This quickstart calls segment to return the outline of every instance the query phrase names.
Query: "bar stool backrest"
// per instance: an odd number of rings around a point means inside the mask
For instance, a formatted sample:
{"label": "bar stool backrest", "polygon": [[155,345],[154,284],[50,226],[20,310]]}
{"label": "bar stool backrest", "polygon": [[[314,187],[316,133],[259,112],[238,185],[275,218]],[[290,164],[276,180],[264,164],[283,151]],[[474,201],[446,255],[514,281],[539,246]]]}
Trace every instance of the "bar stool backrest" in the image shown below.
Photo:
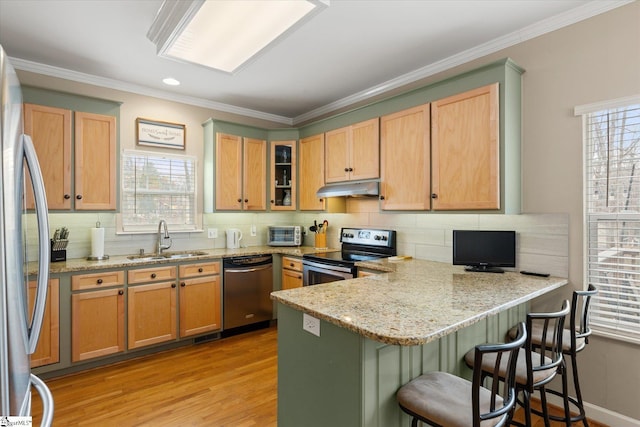
{"label": "bar stool backrest", "polygon": [[569,301],[565,300],[560,311],[551,313],[531,313],[527,314],[526,323],[527,331],[533,331],[534,327],[541,329],[542,333],[541,342],[549,344],[545,346],[539,346],[532,342],[532,334],[529,333],[525,344],[527,369],[527,388],[530,393],[537,387],[543,385],[549,382],[554,378],[555,374],[552,370],[557,370],[563,359],[563,334],[565,318],[570,311]]}
{"label": "bar stool backrest", "polygon": [[574,291],[572,299],[572,309],[570,319],[570,329],[573,333],[571,335],[571,351],[575,353],[583,348],[588,342],[588,338],[592,332],[589,323],[589,308],[592,297],[597,294],[598,289],[591,283],[586,291]]}

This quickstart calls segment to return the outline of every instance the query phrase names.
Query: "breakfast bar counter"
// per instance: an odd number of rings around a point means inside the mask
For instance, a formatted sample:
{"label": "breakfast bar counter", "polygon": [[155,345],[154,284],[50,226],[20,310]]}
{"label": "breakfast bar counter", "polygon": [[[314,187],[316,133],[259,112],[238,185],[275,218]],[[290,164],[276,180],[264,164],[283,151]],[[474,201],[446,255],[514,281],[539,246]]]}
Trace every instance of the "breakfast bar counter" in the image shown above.
{"label": "breakfast bar counter", "polygon": [[503,274],[465,272],[463,267],[423,260],[392,261],[380,260],[357,265],[382,273],[361,278],[276,292],[271,297],[278,302],[278,423],[279,427],[296,426],[345,426],[388,427],[409,425],[410,419],[400,411],[395,400],[395,392],[401,385],[429,370],[444,370],[467,378],[470,373],[462,361],[463,355],[476,344],[503,341],[506,331],[527,315],[530,300],[567,284],[567,279],[556,277],[545,278],[526,276],[510,271]]}

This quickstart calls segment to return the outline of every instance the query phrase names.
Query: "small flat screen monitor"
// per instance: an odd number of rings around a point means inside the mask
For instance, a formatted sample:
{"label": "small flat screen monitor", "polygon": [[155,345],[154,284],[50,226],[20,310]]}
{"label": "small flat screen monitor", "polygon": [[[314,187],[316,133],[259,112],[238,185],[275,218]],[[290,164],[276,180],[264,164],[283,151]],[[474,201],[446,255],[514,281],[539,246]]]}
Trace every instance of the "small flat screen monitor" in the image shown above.
{"label": "small flat screen monitor", "polygon": [[515,231],[460,230],[453,230],[453,265],[465,265],[467,271],[488,272],[493,272],[500,273],[505,271],[500,267],[515,267],[516,259],[516,235]]}

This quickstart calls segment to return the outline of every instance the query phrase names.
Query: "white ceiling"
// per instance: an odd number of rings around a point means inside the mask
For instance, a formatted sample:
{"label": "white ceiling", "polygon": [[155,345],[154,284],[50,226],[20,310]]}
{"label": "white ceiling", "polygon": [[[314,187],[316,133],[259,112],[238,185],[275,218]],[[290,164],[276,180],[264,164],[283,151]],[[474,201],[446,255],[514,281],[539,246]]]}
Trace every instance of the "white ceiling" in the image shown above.
{"label": "white ceiling", "polygon": [[[629,0],[394,0],[331,0],[330,6],[233,75],[157,57],[156,48],[145,36],[163,0],[0,0],[0,43],[18,69],[159,97],[293,125],[390,90],[517,43],[626,4]],[[164,85],[161,80],[169,75],[183,82],[178,88]],[[238,23],[236,31],[251,31]]]}

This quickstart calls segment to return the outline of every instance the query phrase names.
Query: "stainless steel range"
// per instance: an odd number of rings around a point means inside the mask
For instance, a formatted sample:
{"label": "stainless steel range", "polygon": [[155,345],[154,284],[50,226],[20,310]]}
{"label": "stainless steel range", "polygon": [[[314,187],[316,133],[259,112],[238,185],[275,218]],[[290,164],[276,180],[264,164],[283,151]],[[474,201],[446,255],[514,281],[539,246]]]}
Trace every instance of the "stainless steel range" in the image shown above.
{"label": "stainless steel range", "polygon": [[358,261],[363,261],[392,256],[396,256],[396,232],[392,230],[387,230],[352,228],[342,228],[340,236],[341,252],[332,252],[303,255],[303,285],[307,286],[347,279],[357,277],[357,268],[354,264]]}

